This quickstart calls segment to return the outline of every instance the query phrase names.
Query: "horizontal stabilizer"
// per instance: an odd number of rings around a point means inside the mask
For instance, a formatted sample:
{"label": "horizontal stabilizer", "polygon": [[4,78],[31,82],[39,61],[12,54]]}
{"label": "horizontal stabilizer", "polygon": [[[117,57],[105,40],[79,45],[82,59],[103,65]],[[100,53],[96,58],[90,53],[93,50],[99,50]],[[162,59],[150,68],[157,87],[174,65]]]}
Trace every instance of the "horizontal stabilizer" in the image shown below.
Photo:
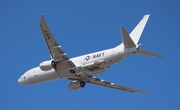
{"label": "horizontal stabilizer", "polygon": [[138,48],[137,53],[150,56],[161,58],[162,58],[164,57],[151,52],[149,52],[140,48]]}
{"label": "horizontal stabilizer", "polygon": [[124,48],[129,48],[136,47],[135,43],[133,41],[123,26],[119,29],[121,29],[122,39],[124,46]]}

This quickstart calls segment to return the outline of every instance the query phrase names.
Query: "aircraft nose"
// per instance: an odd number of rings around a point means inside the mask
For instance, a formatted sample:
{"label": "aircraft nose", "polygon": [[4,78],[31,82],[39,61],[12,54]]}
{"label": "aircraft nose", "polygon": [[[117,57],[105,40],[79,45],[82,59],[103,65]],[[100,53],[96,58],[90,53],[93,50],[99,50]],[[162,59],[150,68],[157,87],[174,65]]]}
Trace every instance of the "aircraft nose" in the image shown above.
{"label": "aircraft nose", "polygon": [[20,77],[18,80],[19,85],[21,82]]}
{"label": "aircraft nose", "polygon": [[20,84],[23,84],[23,81],[21,77],[18,79],[18,83]]}
{"label": "aircraft nose", "polygon": [[21,76],[18,80],[18,83],[24,85],[28,85],[32,84],[27,74],[27,72]]}

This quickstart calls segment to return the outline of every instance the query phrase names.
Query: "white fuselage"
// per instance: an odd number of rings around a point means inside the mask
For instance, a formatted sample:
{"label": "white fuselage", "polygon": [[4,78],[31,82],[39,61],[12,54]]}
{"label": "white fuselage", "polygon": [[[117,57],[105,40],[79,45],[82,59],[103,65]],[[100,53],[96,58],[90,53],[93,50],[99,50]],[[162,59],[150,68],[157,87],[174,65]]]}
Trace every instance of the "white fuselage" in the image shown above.
{"label": "white fuselage", "polygon": [[[131,49],[124,49],[124,47],[122,44],[118,46],[117,47],[105,50],[92,53],[76,57],[70,59],[76,66],[77,67],[82,67],[87,65],[102,62],[100,61],[105,62],[105,67],[109,67],[114,64],[120,61],[125,58],[133,52],[137,51],[136,50],[135,48]],[[53,80],[59,78],[72,78],[75,76],[68,71],[71,69],[65,70],[59,70],[57,73],[54,68],[50,70],[46,71],[42,71],[39,67],[35,67],[35,68],[29,70],[21,76],[18,80],[19,83],[27,85],[41,83],[41,82],[45,82],[51,80]],[[88,73],[91,72],[90,70]]]}

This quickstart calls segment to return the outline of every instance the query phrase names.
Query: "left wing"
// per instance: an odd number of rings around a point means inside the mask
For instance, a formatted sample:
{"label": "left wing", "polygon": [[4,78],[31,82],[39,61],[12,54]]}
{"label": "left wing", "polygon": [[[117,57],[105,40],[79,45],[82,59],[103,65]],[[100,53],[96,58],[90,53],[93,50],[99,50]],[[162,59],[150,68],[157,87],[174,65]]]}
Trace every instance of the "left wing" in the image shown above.
{"label": "left wing", "polygon": [[139,90],[134,89],[119,85],[106,81],[92,76],[87,76],[89,77],[89,81],[87,81],[87,82],[98,85],[107,87],[111,88],[125,91],[134,93],[138,92],[143,93],[147,93],[148,94],[151,92],[146,92]]}
{"label": "left wing", "polygon": [[78,80],[86,82],[93,84],[94,84],[106,87],[120,90],[128,92],[136,93],[140,93],[151,94],[151,92],[147,92],[139,90],[138,90],[131,88],[130,88],[123,86],[110,82],[97,78],[91,75],[86,75],[88,76],[81,76],[80,78],[76,79],[69,79],[72,80]]}
{"label": "left wing", "polygon": [[60,61],[64,61],[63,64],[64,65],[65,65],[67,66],[63,69],[71,67],[75,67],[75,64],[71,61],[69,59],[66,54],[61,47],[57,42],[53,36],[44,19],[44,15],[42,15],[41,18],[40,23],[40,27],[44,38],[50,54],[51,58],[56,62]]}

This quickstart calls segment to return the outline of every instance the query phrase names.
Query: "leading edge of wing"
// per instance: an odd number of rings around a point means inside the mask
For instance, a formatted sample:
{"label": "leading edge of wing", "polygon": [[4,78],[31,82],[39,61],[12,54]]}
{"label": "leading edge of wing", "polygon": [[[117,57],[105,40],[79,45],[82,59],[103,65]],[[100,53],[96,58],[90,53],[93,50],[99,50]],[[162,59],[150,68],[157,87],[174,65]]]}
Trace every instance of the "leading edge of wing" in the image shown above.
{"label": "leading edge of wing", "polygon": [[66,60],[70,59],[66,56],[66,54],[63,50],[61,46],[59,45],[54,37],[51,32],[46,23],[44,18],[44,14],[42,14],[40,22],[40,25],[39,23],[43,36],[43,37],[45,41],[49,51],[50,55],[52,59],[57,60],[62,59],[60,60],[64,59],[62,60]]}
{"label": "leading edge of wing", "polygon": [[71,67],[75,67],[75,64],[70,60],[69,59],[65,52],[64,52],[62,48],[58,43],[54,37],[45,21],[44,16],[44,14],[42,14],[40,22],[39,26],[40,25],[41,32],[42,30],[43,37],[47,46],[48,50],[50,54],[51,60],[52,58],[55,62],[62,61],[60,62],[65,61],[63,62],[65,66],[62,67],[64,67],[63,69]]}
{"label": "leading edge of wing", "polygon": [[88,81],[86,82],[90,83],[102,86],[111,88],[124,91],[128,92],[137,93],[152,94],[152,92],[147,92],[139,90],[138,90],[131,88],[130,88],[123,86],[110,82],[100,79],[90,75],[88,75]]}
{"label": "leading edge of wing", "polygon": [[[49,32],[50,31],[44,19],[44,14],[41,15],[40,23],[39,24],[41,31],[42,32],[43,36],[46,43],[51,59],[53,59],[53,54],[51,53],[51,51],[50,51],[51,49],[50,49],[50,46],[48,45],[48,39],[50,39],[50,38],[52,39],[53,38],[54,41],[54,39],[52,35],[51,32]],[[48,36],[47,37],[45,32],[47,31],[48,33],[47,34]],[[57,42],[55,42],[56,43],[56,46],[59,44]],[[50,33],[50,36],[49,33]],[[48,31],[47,31],[48,30]],[[51,37],[52,37],[52,38]]]}

